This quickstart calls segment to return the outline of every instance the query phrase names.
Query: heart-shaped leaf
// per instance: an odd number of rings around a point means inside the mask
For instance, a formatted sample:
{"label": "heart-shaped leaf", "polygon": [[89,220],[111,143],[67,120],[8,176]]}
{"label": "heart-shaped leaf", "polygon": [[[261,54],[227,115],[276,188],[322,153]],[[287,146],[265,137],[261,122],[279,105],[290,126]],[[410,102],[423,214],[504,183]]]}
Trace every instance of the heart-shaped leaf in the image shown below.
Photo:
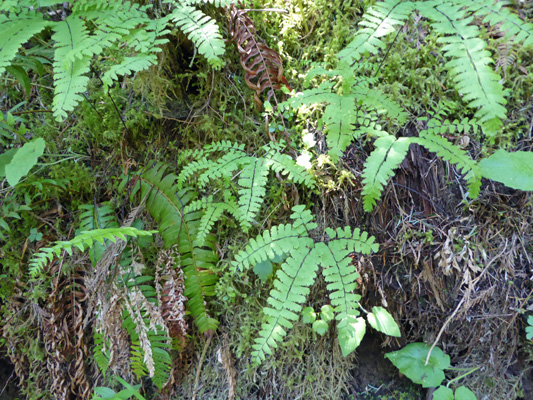
{"label": "heart-shaped leaf", "polygon": [[437,347],[433,348],[427,366],[425,363],[430,347],[422,343],[411,343],[401,350],[385,354],[385,357],[389,359],[400,371],[415,383],[420,384],[425,388],[432,387],[436,387],[441,384],[445,377],[443,370],[450,367],[450,360],[449,356],[443,353],[441,349]]}

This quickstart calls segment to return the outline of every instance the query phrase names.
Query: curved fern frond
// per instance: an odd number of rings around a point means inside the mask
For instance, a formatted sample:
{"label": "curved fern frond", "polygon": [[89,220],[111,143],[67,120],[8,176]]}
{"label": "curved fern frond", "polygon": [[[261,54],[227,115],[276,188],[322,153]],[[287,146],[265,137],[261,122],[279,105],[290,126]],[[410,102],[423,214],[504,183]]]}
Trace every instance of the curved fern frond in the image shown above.
{"label": "curved fern frond", "polygon": [[290,218],[295,221],[291,224],[282,224],[275,226],[259,235],[255,239],[251,238],[245,249],[241,251],[234,256],[235,260],[232,264],[232,270],[246,270],[255,265],[261,262],[278,258],[283,257],[293,249],[312,246],[312,240],[308,236],[309,231],[316,228],[317,226],[309,210],[305,210],[305,206],[295,206]]}
{"label": "curved fern frond", "polygon": [[501,78],[489,65],[494,63],[490,54],[486,49],[486,42],[479,38],[479,28],[471,23],[473,17],[466,17],[466,10],[452,4],[439,1],[422,2],[418,7],[422,15],[434,21],[432,26],[437,32],[447,36],[439,38],[438,41],[446,44],[442,49],[446,57],[452,59],[445,64],[453,75],[456,88],[470,108],[478,109],[475,115],[484,126],[485,133],[489,136],[494,137],[497,131],[502,125],[502,120],[506,119],[505,98],[506,93],[500,82]]}
{"label": "curved fern frond", "polygon": [[209,197],[194,201],[185,208],[185,214],[194,211],[205,210],[199,225],[196,238],[198,245],[203,245],[206,238],[209,235],[214,224],[221,219],[222,215],[226,211],[238,218],[241,217],[240,216],[235,199],[231,196],[226,196],[225,201],[223,202],[214,202],[213,197],[209,195]]}
{"label": "curved fern frond", "polygon": [[338,56],[350,63],[355,60],[359,60],[366,53],[375,54],[385,46],[381,39],[386,36],[395,31],[396,27],[404,23],[409,17],[409,15],[413,8],[413,3],[409,1],[397,0],[386,0],[382,2],[378,2],[373,6],[363,15],[363,20],[358,24],[364,28],[358,30],[354,39],[343,50],[339,52]]}
{"label": "curved fern frond", "polygon": [[224,64],[221,57],[225,50],[223,40],[220,34],[218,26],[215,21],[201,11],[188,4],[173,2],[176,7],[171,14],[171,18],[182,31],[187,35],[197,48],[199,53],[203,55],[214,68],[219,68]]}
{"label": "curved fern frond", "polygon": [[[259,212],[264,197],[266,193],[265,187],[267,182],[268,168],[264,159],[257,159],[244,167],[239,178],[238,183],[241,188],[238,192],[239,194],[238,204],[242,220],[248,223],[254,223],[256,214]],[[246,225],[242,227],[246,230]]]}
{"label": "curved fern frond", "polygon": [[524,21],[520,17],[505,7],[506,2],[496,2],[489,0],[452,0],[457,6],[464,7],[470,12],[479,17],[483,17],[483,23],[487,23],[493,26],[498,26],[498,30],[505,33],[506,38],[511,37],[512,41],[516,43],[521,43],[525,46],[533,45],[533,23]]}
{"label": "curved fern frond", "polygon": [[62,252],[65,251],[70,255],[72,255],[73,248],[77,248],[82,252],[89,248],[93,247],[95,243],[99,243],[103,245],[107,239],[114,243],[119,239],[126,240],[126,236],[137,237],[146,236],[150,236],[156,231],[146,231],[137,229],[133,227],[121,227],[115,228],[97,229],[80,233],[70,241],[57,241],[53,247],[41,248],[39,252],[35,254],[29,264],[29,272],[32,277],[36,277],[42,270],[47,262],[52,261],[55,256],[60,257]]}
{"label": "curved fern frond", "polygon": [[[79,209],[86,210],[80,216],[80,231],[88,231],[96,229],[113,228],[117,228],[119,225],[116,219],[114,210],[108,205],[103,205],[100,207],[93,205],[80,205]],[[97,261],[101,258],[104,253],[107,246],[104,242],[104,244],[97,243],[89,249],[89,256],[94,267]]]}
{"label": "curved fern frond", "polygon": [[358,276],[349,256],[355,252],[367,254],[378,250],[378,245],[374,243],[375,238],[357,229],[353,230],[349,227],[335,229],[326,229],[326,234],[330,237],[330,241],[314,243],[309,231],[317,227],[310,212],[303,206],[294,206],[291,217],[295,222],[291,225],[279,225],[250,240],[246,248],[234,256],[235,260],[232,264],[232,269],[246,269],[267,262],[279,262],[285,260],[278,271],[264,311],[267,320],[262,324],[259,336],[255,341],[252,354],[256,362],[260,363],[275,349],[298,318],[310,286],[314,283],[318,267],[322,266],[331,301],[337,316],[340,343],[343,354],[347,355],[355,349],[364,335],[365,321],[358,317],[360,296],[354,293]]}
{"label": "curved fern frond", "polygon": [[215,250],[213,236],[206,236],[202,247],[196,241],[197,234],[200,228],[203,212],[199,211],[185,213],[184,209],[197,194],[188,189],[180,189],[177,183],[177,176],[173,174],[165,174],[166,168],[161,162],[140,175],[132,193],[132,198],[138,193],[141,199],[146,197],[146,206],[151,215],[159,223],[159,231],[163,238],[166,248],[177,244],[177,250],[180,255],[180,260],[185,276],[185,290],[184,294],[188,299],[187,306],[194,318],[194,322],[202,333],[217,328],[218,324],[217,320],[208,316],[206,305],[206,297],[214,294],[214,285],[218,278],[212,271],[218,259]]}
{"label": "curved fern frond", "polygon": [[305,185],[310,188],[314,186],[314,177],[308,173],[308,171],[303,167],[295,163],[295,162],[291,157],[276,150],[272,150],[266,155],[265,160],[266,166],[275,172],[288,176],[286,177],[293,182]]}
{"label": "curved fern frond", "polygon": [[356,229],[352,232],[350,227],[339,228],[335,231],[329,228],[325,230],[331,240],[326,245],[322,244],[320,262],[323,268],[322,273],[327,284],[327,288],[336,316],[339,341],[343,355],[347,356],[358,347],[365,331],[365,323],[358,317],[360,313],[358,309],[361,296],[353,292],[357,286],[356,280],[360,277],[350,257],[351,253],[356,252],[364,254],[369,254],[378,250],[378,245],[374,243],[374,237],[368,237],[368,233]]}
{"label": "curved fern frond", "polygon": [[54,117],[57,121],[61,121],[67,117],[67,111],[73,111],[75,107],[82,98],[81,94],[86,90],[89,79],[85,74],[89,71],[91,56],[85,55],[72,61],[64,61],[69,53],[81,53],[83,47],[80,47],[80,43],[84,43],[87,37],[87,31],[84,22],[78,17],[74,15],[70,15],[66,20],[56,23],[55,28],[55,32],[52,38],[56,43],[53,66],[54,74],[54,82],[55,86],[53,104]]}
{"label": "curved fern frond", "polygon": [[375,205],[380,196],[384,186],[387,184],[387,180],[393,175],[393,171],[401,164],[406,155],[410,145],[413,141],[412,139],[403,137],[398,139],[391,135],[377,138],[374,144],[376,148],[367,159],[365,163],[364,170],[362,174],[364,187],[362,192],[365,211],[371,211]]}
{"label": "curved fern frond", "polygon": [[475,132],[477,125],[474,121],[463,120],[462,122],[454,121],[451,123],[448,121],[441,122],[434,119],[428,122],[428,128],[420,132],[419,137],[413,140],[430,151],[436,153],[439,157],[456,165],[464,175],[468,183],[469,195],[470,198],[476,198],[479,194],[481,183],[481,172],[477,164],[464,150],[445,139],[437,134],[449,132],[453,133],[460,130],[467,132],[471,129]]}
{"label": "curved fern frond", "polygon": [[252,355],[259,363],[264,360],[267,354],[272,354],[272,349],[276,348],[286,335],[286,330],[291,329],[294,321],[298,319],[304,303],[309,292],[309,287],[314,283],[318,268],[316,248],[311,249],[304,246],[297,249],[293,249],[290,256],[282,265],[281,269],[277,272],[274,287],[271,291],[268,300],[270,307],[264,307],[263,311],[266,315],[266,321],[262,324],[259,337],[255,339]]}
{"label": "curved fern frond", "polygon": [[16,56],[18,49],[32,37],[53,23],[44,20],[41,13],[37,13],[33,11],[27,11],[18,15],[12,12],[8,15],[0,14],[0,75],[4,72],[6,67],[9,66],[14,57]]}
{"label": "curved fern frond", "polygon": [[113,81],[117,80],[119,76],[123,76],[128,75],[134,72],[141,71],[147,69],[152,65],[156,63],[157,57],[153,54],[140,54],[140,55],[129,57],[125,57],[121,63],[112,66],[103,74],[102,78],[103,85],[107,87],[112,85]]}
{"label": "curved fern frond", "polygon": [[94,358],[98,366],[104,377],[105,377],[107,370],[108,370],[111,358],[110,343],[103,334],[95,331],[94,336],[94,342],[95,346],[94,351]]}

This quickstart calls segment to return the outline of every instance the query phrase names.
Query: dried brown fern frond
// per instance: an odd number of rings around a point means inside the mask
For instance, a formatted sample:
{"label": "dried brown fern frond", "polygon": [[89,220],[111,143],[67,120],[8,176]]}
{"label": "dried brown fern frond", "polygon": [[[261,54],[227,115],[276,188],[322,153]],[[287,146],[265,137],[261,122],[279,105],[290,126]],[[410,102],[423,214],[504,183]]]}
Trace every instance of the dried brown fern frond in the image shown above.
{"label": "dried brown fern frond", "polygon": [[188,327],[185,317],[185,305],[188,299],[183,294],[185,289],[183,272],[179,265],[175,268],[176,260],[179,256],[174,247],[161,252],[156,267],[156,287],[161,314],[168,327],[170,336],[178,347],[183,349],[185,345]]}
{"label": "dried brown fern frond", "polygon": [[279,54],[268,46],[257,37],[255,27],[253,23],[248,17],[245,10],[238,9],[233,5],[229,9],[230,15],[230,33],[237,46],[238,51],[240,55],[240,62],[242,67],[245,71],[245,80],[246,84],[250,89],[255,90],[254,100],[258,108],[262,106],[261,94],[267,89],[267,101],[274,97],[276,104],[277,101],[274,90],[279,90],[283,84],[288,87],[288,83],[283,74],[283,67]]}

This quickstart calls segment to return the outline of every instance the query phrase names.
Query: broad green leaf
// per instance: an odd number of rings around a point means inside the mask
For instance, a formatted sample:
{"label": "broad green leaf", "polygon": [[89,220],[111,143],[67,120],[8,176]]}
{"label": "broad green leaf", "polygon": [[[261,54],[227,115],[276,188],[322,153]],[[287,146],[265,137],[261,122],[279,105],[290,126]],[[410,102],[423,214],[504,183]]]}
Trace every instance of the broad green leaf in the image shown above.
{"label": "broad green leaf", "polygon": [[375,329],[390,336],[401,337],[401,334],[398,326],[394,319],[387,310],[382,307],[372,307],[372,313],[367,314],[367,318],[370,325]]}
{"label": "broad green leaf", "polygon": [[427,355],[430,347],[422,343],[411,343],[401,350],[385,354],[385,357],[389,359],[400,371],[415,383],[420,384],[425,388],[439,386],[445,377],[443,370],[450,367],[450,359],[448,355],[444,354],[440,348],[434,347],[427,365],[425,365]]}
{"label": "broad green leaf", "polygon": [[455,400],[477,400],[477,399],[474,393],[469,389],[464,386],[460,386],[462,387],[457,388],[455,392]]}
{"label": "broad green leaf", "polygon": [[40,138],[27,143],[17,150],[12,159],[5,167],[5,174],[8,182],[11,186],[15,186],[19,182],[22,177],[26,175],[37,162],[39,157],[44,153],[45,145],[44,139]]}
{"label": "broad green leaf", "polygon": [[334,319],[334,308],[329,305],[325,305],[321,307],[321,317],[324,321],[328,322]]}
{"label": "broad green leaf", "polygon": [[316,313],[315,313],[313,308],[311,307],[305,307],[302,311],[302,321],[307,324],[311,324],[315,322],[316,320]]}
{"label": "broad green leaf", "polygon": [[360,344],[365,334],[366,330],[366,324],[363,318],[359,317],[355,319],[353,317],[349,317],[338,324],[338,336],[339,342],[343,356],[346,357],[357,348]]}
{"label": "broad green leaf", "polygon": [[254,273],[256,273],[263,282],[265,281],[272,275],[273,269],[272,263],[268,260],[266,260],[256,264],[253,269]]}
{"label": "broad green leaf", "polygon": [[328,327],[328,323],[321,319],[315,321],[312,326],[314,331],[320,335],[322,336],[323,335],[327,332],[329,325]]}
{"label": "broad green leaf", "polygon": [[440,386],[433,394],[433,400],[454,400],[454,397],[453,390],[444,386]]}
{"label": "broad green leaf", "polygon": [[533,152],[518,151],[513,153],[506,152],[505,150],[500,149],[491,156],[480,161],[479,165],[483,177],[502,183],[511,188],[527,191],[533,191]]}

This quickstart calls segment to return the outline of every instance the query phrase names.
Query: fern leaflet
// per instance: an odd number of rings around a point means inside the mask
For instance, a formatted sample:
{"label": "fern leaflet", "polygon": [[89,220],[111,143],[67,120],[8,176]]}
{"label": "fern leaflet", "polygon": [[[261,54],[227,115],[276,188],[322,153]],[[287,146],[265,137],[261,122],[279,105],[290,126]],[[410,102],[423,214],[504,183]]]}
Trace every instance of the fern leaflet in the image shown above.
{"label": "fern leaflet", "polygon": [[455,4],[461,7],[466,7],[468,11],[479,17],[483,17],[483,23],[487,23],[493,26],[498,26],[499,30],[505,33],[505,37],[512,36],[512,40],[516,43],[521,43],[525,46],[533,45],[533,24],[530,22],[525,22],[518,16],[505,7],[505,2],[496,2],[489,0],[452,0]]}
{"label": "fern leaflet", "polygon": [[411,138],[401,138],[397,139],[393,136],[388,135],[377,139],[374,144],[376,148],[367,159],[365,165],[363,173],[363,179],[364,187],[362,192],[365,211],[371,211],[375,205],[380,196],[384,186],[387,184],[387,180],[393,175],[393,171],[398,167],[405,157],[410,145],[413,141]]}
{"label": "fern leaflet", "polygon": [[198,49],[198,52],[204,56],[213,67],[219,68],[224,64],[220,57],[224,52],[224,44],[215,21],[201,11],[185,3],[177,3],[173,1],[176,8],[172,12],[171,17],[178,27],[191,39]]}
{"label": "fern leaflet", "polygon": [[80,43],[83,43],[87,36],[87,32],[84,23],[78,16],[71,15],[65,20],[57,23],[55,27],[55,33],[52,37],[56,43],[53,66],[55,87],[53,103],[53,109],[56,120],[61,121],[67,117],[67,111],[73,111],[78,102],[82,99],[81,93],[84,92],[89,80],[85,75],[89,70],[91,58],[90,56],[85,55],[72,61],[64,61],[69,53],[74,52],[81,52]]}
{"label": "fern leaflet", "polygon": [[432,152],[434,152],[445,160],[457,165],[461,172],[466,175],[465,178],[468,182],[469,198],[476,198],[479,193],[481,185],[481,172],[476,162],[463,150],[437,134],[449,132],[452,133],[461,129],[466,133],[471,129],[475,132],[478,126],[475,121],[464,120],[460,122],[454,120],[451,124],[448,120],[443,122],[433,119],[428,122],[428,128],[420,132],[420,137],[414,140]]}
{"label": "fern leaflet", "polygon": [[33,36],[52,24],[48,21],[43,20],[42,15],[33,11],[27,11],[18,15],[12,12],[8,15],[0,14],[0,74],[2,74],[15,56],[19,48]]}
{"label": "fern leaflet", "polygon": [[386,0],[382,2],[378,2],[363,15],[363,20],[359,25],[365,27],[358,30],[355,37],[338,55],[349,63],[359,59],[366,53],[374,54],[384,47],[384,44],[380,38],[386,36],[395,30],[397,26],[403,24],[408,18],[413,6],[412,2],[400,0]]}
{"label": "fern leaflet", "polygon": [[433,20],[433,28],[438,32],[447,36],[437,39],[442,43],[446,43],[443,49],[445,56],[451,59],[445,65],[453,75],[457,90],[464,96],[464,100],[468,102],[468,106],[472,108],[479,108],[475,115],[484,126],[486,135],[494,137],[497,131],[502,125],[502,120],[506,119],[505,98],[506,93],[499,82],[502,78],[489,67],[493,62],[488,51],[485,41],[479,38],[479,29],[470,23],[473,17],[465,18],[466,10],[452,4],[438,1],[422,2],[418,7],[422,15]]}

